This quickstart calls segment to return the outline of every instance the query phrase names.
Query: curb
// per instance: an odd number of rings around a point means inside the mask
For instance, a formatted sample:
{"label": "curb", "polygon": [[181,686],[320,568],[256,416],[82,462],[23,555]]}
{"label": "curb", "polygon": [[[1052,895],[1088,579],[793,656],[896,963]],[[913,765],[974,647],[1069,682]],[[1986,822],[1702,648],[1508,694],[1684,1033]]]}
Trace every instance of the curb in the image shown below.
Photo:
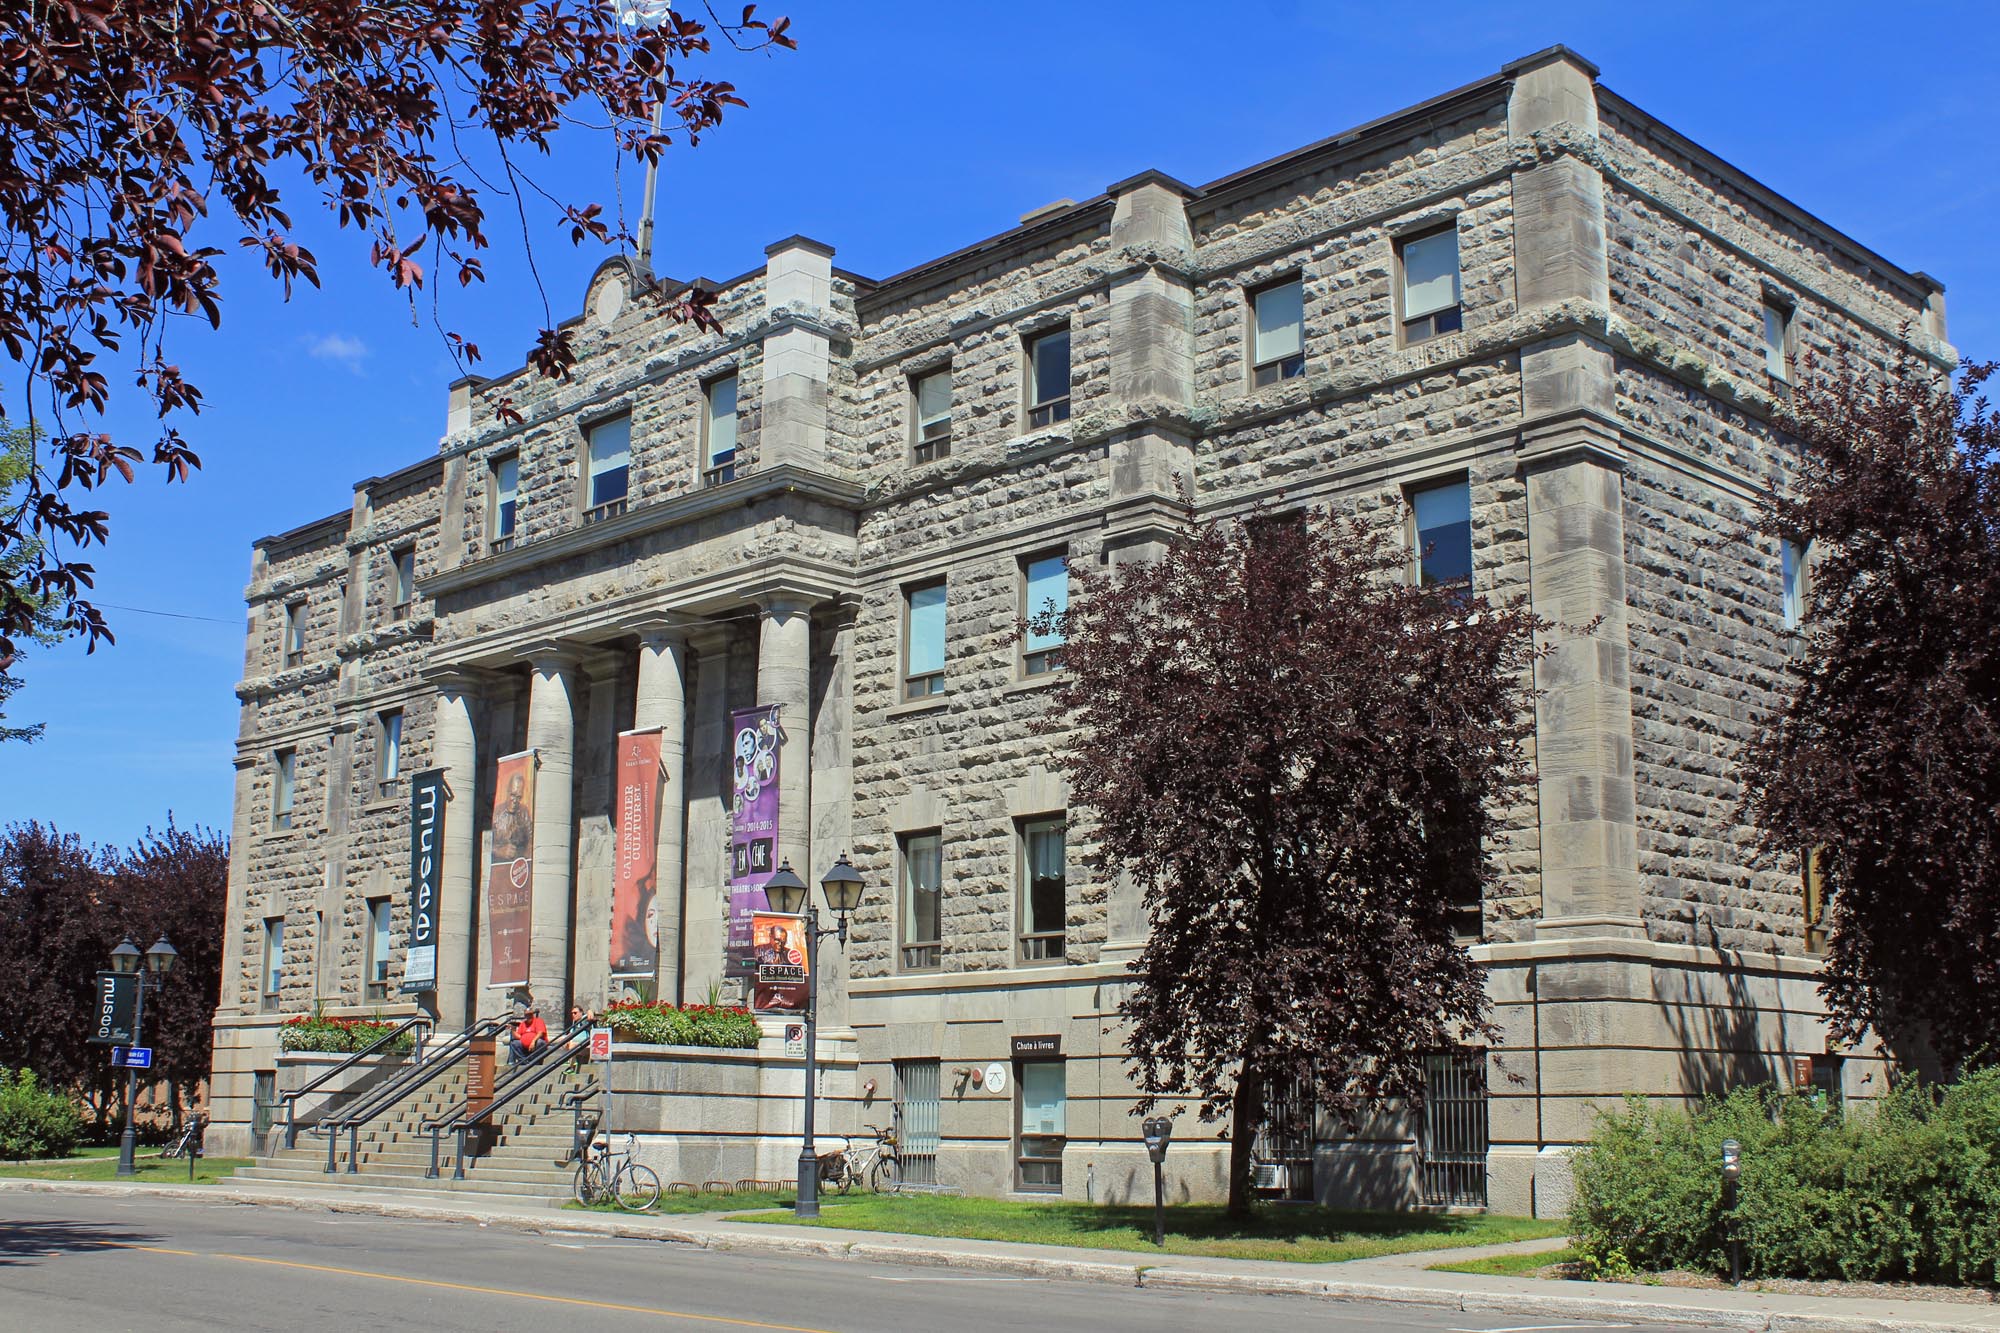
{"label": "curb", "polygon": [[409,1220],[472,1224],[534,1235],[583,1234],[681,1244],[722,1253],[782,1255],[967,1270],[1068,1281],[1221,1293],[1274,1295],[1413,1306],[1475,1314],[1544,1316],[1622,1322],[1697,1324],[1770,1333],[1995,1333],[2000,1324],[1913,1318],[1881,1318],[1738,1310],[1675,1302],[1575,1295],[1563,1292],[1456,1290],[1378,1282],[1247,1274],[905,1246],[859,1241],[697,1230],[631,1222],[600,1214],[552,1210],[549,1218],[348,1197],[306,1197],[190,1187],[0,1179],[0,1193],[41,1193],[115,1197],[141,1193],[159,1199],[287,1208],[296,1211],[364,1214]]}

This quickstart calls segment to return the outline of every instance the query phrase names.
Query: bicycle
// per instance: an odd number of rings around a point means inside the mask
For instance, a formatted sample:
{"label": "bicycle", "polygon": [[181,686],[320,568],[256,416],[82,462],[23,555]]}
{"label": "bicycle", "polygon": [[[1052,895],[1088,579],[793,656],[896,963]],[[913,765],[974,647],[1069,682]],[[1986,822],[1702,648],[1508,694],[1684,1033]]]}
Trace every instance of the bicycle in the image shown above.
{"label": "bicycle", "polygon": [[179,1158],[183,1156],[196,1157],[202,1156],[202,1145],[204,1122],[200,1115],[193,1115],[188,1118],[180,1135],[172,1144],[162,1150],[160,1157],[167,1159]]}
{"label": "bicycle", "polygon": [[662,1191],[658,1175],[650,1168],[635,1161],[636,1135],[629,1135],[624,1153],[612,1153],[607,1137],[595,1139],[577,1168],[573,1180],[573,1195],[578,1203],[589,1207],[609,1197],[623,1211],[648,1212],[658,1205]]}
{"label": "bicycle", "polygon": [[844,1194],[855,1185],[864,1184],[874,1193],[897,1193],[901,1184],[893,1130],[869,1123],[865,1127],[872,1131],[875,1138],[858,1153],[854,1150],[851,1139],[842,1138],[843,1148],[820,1156],[820,1184],[822,1189]]}

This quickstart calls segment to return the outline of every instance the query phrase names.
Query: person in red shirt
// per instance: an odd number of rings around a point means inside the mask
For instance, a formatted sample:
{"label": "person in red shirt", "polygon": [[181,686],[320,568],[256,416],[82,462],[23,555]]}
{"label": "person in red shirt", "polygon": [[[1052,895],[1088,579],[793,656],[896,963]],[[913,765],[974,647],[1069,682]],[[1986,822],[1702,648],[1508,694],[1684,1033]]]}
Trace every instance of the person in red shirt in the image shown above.
{"label": "person in red shirt", "polygon": [[544,1020],[540,1017],[538,1008],[530,1006],[525,1017],[516,1022],[513,1035],[509,1043],[510,1063],[521,1063],[534,1051],[548,1040],[548,1031]]}

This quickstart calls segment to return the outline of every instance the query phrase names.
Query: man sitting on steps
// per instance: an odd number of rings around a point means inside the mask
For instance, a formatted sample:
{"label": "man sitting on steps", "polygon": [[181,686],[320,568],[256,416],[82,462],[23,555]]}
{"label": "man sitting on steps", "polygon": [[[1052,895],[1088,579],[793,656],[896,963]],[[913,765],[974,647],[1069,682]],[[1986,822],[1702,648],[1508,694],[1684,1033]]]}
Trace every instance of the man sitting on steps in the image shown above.
{"label": "man sitting on steps", "polygon": [[509,1042],[509,1057],[511,1065],[522,1063],[530,1054],[547,1041],[548,1031],[545,1023],[540,1016],[538,1008],[530,1006],[525,1017],[516,1022],[513,1035]]}

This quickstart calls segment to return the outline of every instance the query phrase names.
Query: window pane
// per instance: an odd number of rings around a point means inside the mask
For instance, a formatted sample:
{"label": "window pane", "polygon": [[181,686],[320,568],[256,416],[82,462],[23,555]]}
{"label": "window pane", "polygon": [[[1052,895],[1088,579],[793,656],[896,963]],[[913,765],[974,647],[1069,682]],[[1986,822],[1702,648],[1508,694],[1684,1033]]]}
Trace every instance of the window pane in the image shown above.
{"label": "window pane", "polygon": [[1066,928],[1065,882],[1065,826],[1059,821],[1047,821],[1027,826],[1026,837],[1028,888],[1028,908],[1026,926],[1028,933],[1058,932]]}
{"label": "window pane", "polygon": [[597,425],[591,429],[589,440],[589,465],[590,471],[589,506],[594,507],[620,499],[626,495],[629,475],[631,421],[629,417],[620,417]]}
{"label": "window pane", "polygon": [[918,424],[920,429],[941,420],[949,420],[951,401],[951,383],[949,371],[944,371],[925,376],[917,382],[916,395]]}
{"label": "window pane", "polygon": [[1301,353],[1302,348],[1302,281],[1295,280],[1258,292],[1255,298],[1254,364],[1260,364]]}
{"label": "window pane", "polygon": [[302,602],[288,606],[286,619],[287,629],[287,653],[295,653],[303,651],[305,635],[306,604]]}
{"label": "window pane", "polygon": [[1070,333],[1065,330],[1036,339],[1032,351],[1032,401],[1038,403],[1066,397],[1070,394]]}
{"label": "window pane", "polygon": [[509,457],[499,461],[495,467],[496,537],[505,537],[514,533],[517,507],[519,466],[517,457]]}
{"label": "window pane", "polygon": [[277,791],[276,800],[279,813],[289,812],[293,806],[293,796],[295,773],[295,753],[288,751],[278,755],[277,770]]}
{"label": "window pane", "polygon": [[1060,1062],[1027,1062],[1020,1065],[1021,1131],[1023,1135],[1061,1136],[1065,1134],[1066,1102],[1064,1064]]}
{"label": "window pane", "polygon": [[284,929],[282,920],[267,922],[266,959],[267,965],[265,993],[275,993],[279,990],[282,973]]}
{"label": "window pane", "polygon": [[1471,582],[1472,556],[1469,486],[1463,481],[1417,491],[1412,498],[1416,521],[1418,547],[1421,554],[1421,582],[1426,585]]}
{"label": "window pane", "polygon": [[405,550],[395,555],[395,602],[400,603],[408,602],[412,597],[414,577],[414,551]]}
{"label": "window pane", "polygon": [[383,770],[381,775],[384,780],[396,778],[400,771],[400,736],[403,714],[399,711],[384,714],[382,718],[383,746]]}
{"label": "window pane", "polygon": [[1786,331],[1786,317],[1783,311],[1768,305],[1763,308],[1765,356],[1767,372],[1780,380],[1787,378],[1788,370],[1785,353]]}
{"label": "window pane", "polygon": [[1025,643],[1024,652],[1034,653],[1061,646],[1063,642],[1062,634],[1057,629],[1039,630],[1032,626],[1033,618],[1052,611],[1058,615],[1067,610],[1068,577],[1066,557],[1056,556],[1032,561],[1026,568],[1026,600],[1025,613],[1031,624]]}
{"label": "window pane", "polygon": [[905,845],[905,872],[906,880],[904,938],[906,943],[926,943],[940,940],[941,835],[931,834],[909,838]]}
{"label": "window pane", "polygon": [[388,900],[377,900],[371,904],[372,934],[370,981],[379,982],[386,981],[391,942],[390,919],[390,904]]}
{"label": "window pane", "polygon": [[1803,574],[1804,570],[1803,550],[1795,543],[1788,539],[1781,541],[1783,616],[1785,628],[1796,629],[1803,620],[1805,603]]}
{"label": "window pane", "polygon": [[946,586],[941,583],[911,590],[909,594],[908,660],[905,673],[909,677],[943,672],[945,663],[945,634]]}
{"label": "window pane", "polygon": [[1455,230],[1447,230],[1406,243],[1403,249],[1404,286],[1404,319],[1408,320],[1459,305],[1459,281],[1457,236]]}
{"label": "window pane", "polygon": [[738,379],[734,375],[713,382],[708,388],[708,458],[710,467],[733,456],[737,443],[737,417]]}

